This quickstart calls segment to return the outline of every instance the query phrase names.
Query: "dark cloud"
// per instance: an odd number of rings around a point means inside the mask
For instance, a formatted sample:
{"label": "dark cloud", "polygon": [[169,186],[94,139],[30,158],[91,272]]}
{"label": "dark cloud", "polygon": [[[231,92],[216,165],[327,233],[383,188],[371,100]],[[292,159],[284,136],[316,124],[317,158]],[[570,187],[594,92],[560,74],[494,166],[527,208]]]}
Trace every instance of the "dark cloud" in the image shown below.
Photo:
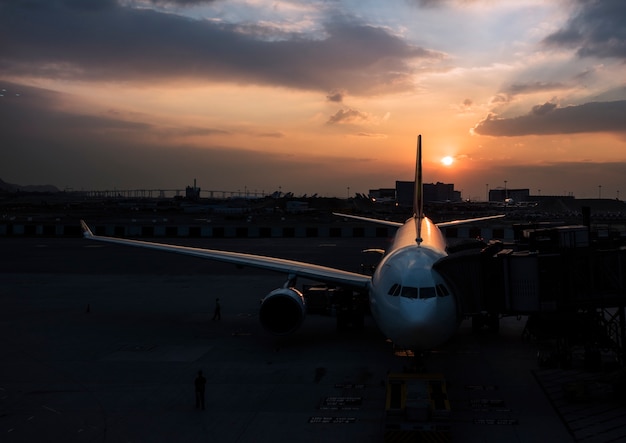
{"label": "dark cloud", "polygon": [[345,91],[341,90],[335,90],[330,92],[327,96],[327,100],[331,102],[341,103],[346,95]]}
{"label": "dark cloud", "polygon": [[5,2],[0,5],[0,69],[6,76],[33,76],[89,80],[112,80],[144,82],[154,80],[192,79],[197,80],[209,79],[252,84],[265,84],[324,91],[338,90],[349,85],[353,94],[367,94],[412,89],[412,69],[407,62],[417,59],[441,59],[443,54],[411,45],[381,28],[366,25],[341,17],[325,25],[325,36],[321,39],[298,34],[270,36],[274,30],[258,25],[244,27],[207,20],[195,20],[147,8],[125,7],[110,0],[88,2],[89,8],[76,0],[31,0],[27,2]]}
{"label": "dark cloud", "polygon": [[552,111],[557,108],[557,104],[547,102],[542,105],[537,105],[532,108],[531,113],[533,115],[537,115],[539,116],[544,115]]}
{"label": "dark cloud", "polygon": [[491,114],[473,128],[473,132],[480,135],[501,136],[514,136],[602,132],[625,133],[626,127],[624,117],[626,113],[626,100],[606,102],[591,102],[576,106],[570,106],[559,108],[555,104],[551,103],[535,106],[529,114],[513,118],[499,118]]}
{"label": "dark cloud", "polygon": [[129,131],[146,131],[152,128],[150,124],[116,118],[115,113],[110,111],[101,115],[91,115],[71,113],[63,110],[64,104],[73,100],[72,96],[59,93],[48,90],[5,82],[0,82],[0,88],[7,90],[0,99],[0,132],[3,136],[3,145],[8,147],[12,136],[16,145],[20,145],[20,140],[30,138],[47,139],[57,136],[72,134],[93,134],[106,132],[110,134]]}
{"label": "dark cloud", "polygon": [[147,116],[125,113],[114,110],[90,114],[82,114],[66,111],[66,104],[73,102],[73,96],[43,89],[4,82],[0,82],[0,89],[6,90],[0,97],[0,134],[2,134],[2,148],[8,150],[20,149],[28,145],[33,149],[48,151],[50,146],[57,143],[65,145],[69,148],[91,150],[95,145],[107,151],[114,145],[128,146],[130,142],[135,149],[163,141],[188,137],[219,135],[229,135],[228,131],[210,128],[182,126],[176,127],[158,126],[145,122]]}
{"label": "dark cloud", "polygon": [[623,59],[626,57],[626,4],[623,0],[575,0],[580,5],[574,16],[570,18],[565,27],[547,37],[544,41],[546,45],[558,47],[577,48],[577,54],[582,57],[590,56],[599,57],[611,57]]}

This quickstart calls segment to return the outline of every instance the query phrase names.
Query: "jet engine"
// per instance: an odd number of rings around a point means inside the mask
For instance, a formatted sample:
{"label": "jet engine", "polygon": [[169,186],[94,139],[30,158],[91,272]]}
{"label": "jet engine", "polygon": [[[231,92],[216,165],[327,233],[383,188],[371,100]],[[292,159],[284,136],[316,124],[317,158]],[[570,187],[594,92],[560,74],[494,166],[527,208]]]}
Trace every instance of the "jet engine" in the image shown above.
{"label": "jet engine", "polygon": [[292,287],[286,287],[277,289],[269,293],[261,302],[259,314],[259,318],[262,325],[267,331],[275,335],[288,335],[296,331],[301,325],[304,319],[306,310],[304,298],[301,292]]}

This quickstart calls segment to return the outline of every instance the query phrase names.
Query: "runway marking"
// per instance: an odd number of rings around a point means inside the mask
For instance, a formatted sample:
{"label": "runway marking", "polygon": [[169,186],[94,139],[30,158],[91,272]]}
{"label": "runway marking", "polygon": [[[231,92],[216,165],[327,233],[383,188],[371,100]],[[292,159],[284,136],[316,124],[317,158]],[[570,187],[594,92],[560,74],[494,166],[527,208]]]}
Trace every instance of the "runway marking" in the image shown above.
{"label": "runway marking", "polygon": [[516,425],[518,424],[518,420],[516,419],[474,419],[474,424],[481,425]]}
{"label": "runway marking", "polygon": [[309,423],[316,424],[329,424],[327,423],[339,424],[356,423],[356,417],[330,417],[318,416],[314,416],[309,418]]}
{"label": "runway marking", "polygon": [[323,401],[319,408],[321,410],[358,410],[362,403],[362,397],[326,397]]}
{"label": "runway marking", "polygon": [[54,409],[44,405],[42,405],[43,408],[48,410],[57,414],[61,414],[62,413]]}

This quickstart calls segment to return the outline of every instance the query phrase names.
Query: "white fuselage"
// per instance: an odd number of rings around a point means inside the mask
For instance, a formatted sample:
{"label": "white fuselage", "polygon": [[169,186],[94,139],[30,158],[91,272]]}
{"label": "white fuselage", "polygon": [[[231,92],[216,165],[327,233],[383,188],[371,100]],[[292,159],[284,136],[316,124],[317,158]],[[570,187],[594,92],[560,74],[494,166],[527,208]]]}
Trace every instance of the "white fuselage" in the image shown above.
{"label": "white fuselage", "polygon": [[457,329],[457,311],[455,297],[441,276],[431,268],[435,262],[447,255],[445,251],[445,240],[439,228],[424,216],[421,220],[421,243],[416,242],[418,234],[415,219],[411,219],[398,229],[392,245],[379,264],[372,278],[369,294],[372,313],[381,331],[398,346],[414,350],[423,350],[430,349],[448,340]]}

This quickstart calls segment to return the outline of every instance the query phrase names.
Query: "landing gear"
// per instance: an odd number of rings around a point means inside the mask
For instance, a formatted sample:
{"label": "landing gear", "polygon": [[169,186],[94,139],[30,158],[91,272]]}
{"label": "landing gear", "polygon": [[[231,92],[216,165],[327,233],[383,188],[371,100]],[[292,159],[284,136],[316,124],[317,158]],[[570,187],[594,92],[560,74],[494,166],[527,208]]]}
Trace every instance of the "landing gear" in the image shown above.
{"label": "landing gear", "polygon": [[490,333],[497,334],[499,331],[500,324],[499,323],[499,315],[496,313],[480,313],[472,315],[472,332],[478,332],[484,328],[486,328]]}

